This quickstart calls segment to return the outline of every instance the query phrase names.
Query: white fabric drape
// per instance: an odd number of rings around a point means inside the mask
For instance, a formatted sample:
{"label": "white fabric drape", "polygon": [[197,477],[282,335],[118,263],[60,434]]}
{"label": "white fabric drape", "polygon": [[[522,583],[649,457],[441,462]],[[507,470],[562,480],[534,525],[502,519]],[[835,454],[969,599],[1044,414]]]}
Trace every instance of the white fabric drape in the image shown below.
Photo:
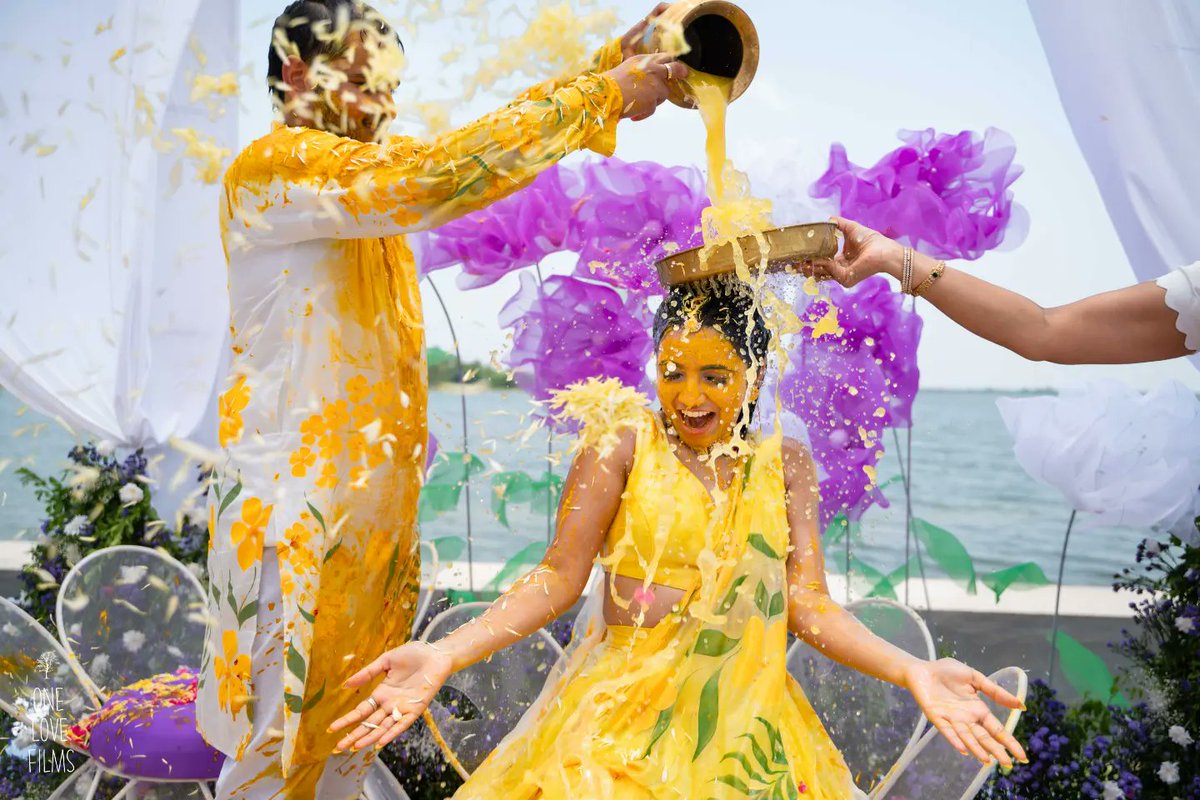
{"label": "white fabric drape", "polygon": [[38,3],[6,3],[1,15],[7,48],[0,48],[0,71],[11,78],[0,87],[0,160],[7,169],[0,188],[0,213],[8,229],[0,248],[0,384],[39,412],[61,419],[81,434],[154,450],[171,437],[215,438],[205,423],[226,356],[227,306],[225,268],[217,222],[220,173],[229,156],[213,160],[219,168],[202,179],[197,170],[209,163],[202,147],[191,149],[175,129],[191,129],[197,143],[232,151],[236,142],[237,98],[214,94],[192,97],[206,77],[238,71],[239,0],[101,0],[60,10]]}
{"label": "white fabric drape", "polygon": [[[1200,3],[1192,0],[1028,0],[1065,111],[1138,280],[1150,280],[1200,259],[1200,106]],[[1086,235],[1086,231],[1063,231],[1063,235]],[[1200,368],[1200,357],[1193,356],[1192,362]],[[1064,200],[1069,202],[1069,189],[1064,187]]]}

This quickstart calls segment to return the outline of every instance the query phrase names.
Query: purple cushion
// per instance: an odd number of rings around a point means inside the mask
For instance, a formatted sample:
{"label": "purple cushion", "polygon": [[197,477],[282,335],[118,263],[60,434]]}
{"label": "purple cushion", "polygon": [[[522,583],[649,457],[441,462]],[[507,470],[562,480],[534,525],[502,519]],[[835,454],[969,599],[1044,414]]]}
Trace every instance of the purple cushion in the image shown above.
{"label": "purple cushion", "polygon": [[113,692],[100,711],[83,721],[76,730],[82,732],[79,743],[101,764],[131,777],[184,780],[216,780],[225,756],[206,743],[198,732],[195,717],[196,673],[182,667],[177,673],[157,675]]}

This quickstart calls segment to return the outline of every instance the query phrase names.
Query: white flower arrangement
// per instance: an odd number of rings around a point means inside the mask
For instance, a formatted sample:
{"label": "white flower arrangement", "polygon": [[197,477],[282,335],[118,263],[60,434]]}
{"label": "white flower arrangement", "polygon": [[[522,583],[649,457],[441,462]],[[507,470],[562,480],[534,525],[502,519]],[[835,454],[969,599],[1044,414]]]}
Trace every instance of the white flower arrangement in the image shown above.
{"label": "white flower arrangement", "polygon": [[121,502],[126,505],[132,505],[141,501],[144,497],[144,493],[140,486],[135,483],[130,482],[123,485],[120,489],[118,495]]}
{"label": "white flower arrangement", "polygon": [[1176,744],[1182,747],[1187,747],[1193,744],[1193,738],[1186,729],[1179,725],[1174,725],[1169,728],[1168,734],[1170,739]]}
{"label": "white flower arrangement", "polygon": [[147,637],[140,631],[135,630],[125,631],[122,637],[122,643],[126,650],[131,653],[137,653],[145,643]]}
{"label": "white flower arrangement", "polygon": [[80,514],[75,516],[64,525],[63,531],[67,536],[77,537],[81,535],[89,522],[89,518],[85,515]]}

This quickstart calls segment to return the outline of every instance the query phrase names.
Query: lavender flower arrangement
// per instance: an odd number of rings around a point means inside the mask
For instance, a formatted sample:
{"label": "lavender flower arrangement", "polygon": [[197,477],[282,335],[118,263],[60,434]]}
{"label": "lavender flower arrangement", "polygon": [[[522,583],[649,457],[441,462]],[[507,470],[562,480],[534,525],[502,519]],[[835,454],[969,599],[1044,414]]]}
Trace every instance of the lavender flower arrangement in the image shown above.
{"label": "lavender flower arrangement", "polygon": [[991,800],[1040,800],[1044,798],[1079,797],[1103,800],[1155,800],[1159,798],[1200,798],[1200,708],[1192,697],[1200,682],[1200,548],[1171,535],[1166,544],[1148,539],[1138,547],[1135,564],[1116,576],[1114,588],[1134,591],[1142,598],[1132,604],[1135,627],[1111,647],[1130,658],[1135,666],[1122,677],[1125,690],[1142,701],[1127,709],[1089,701],[1068,709],[1045,684],[1034,682],[1027,700],[1028,711],[1017,732],[1026,741],[1031,763],[993,781],[979,797]]}

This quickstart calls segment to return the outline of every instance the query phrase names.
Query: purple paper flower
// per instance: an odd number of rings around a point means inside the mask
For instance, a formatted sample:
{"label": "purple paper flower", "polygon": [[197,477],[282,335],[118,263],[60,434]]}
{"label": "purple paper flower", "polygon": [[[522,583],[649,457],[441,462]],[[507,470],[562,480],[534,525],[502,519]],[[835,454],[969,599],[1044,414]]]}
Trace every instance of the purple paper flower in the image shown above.
{"label": "purple paper flower", "polygon": [[645,388],[648,382],[645,369],[654,348],[650,332],[651,316],[643,301],[632,297],[627,301],[613,288],[569,276],[550,276],[541,287],[532,275],[523,272],[519,291],[500,312],[500,326],[514,329],[514,343],[508,362],[516,371],[516,381],[538,401],[549,399],[550,393],[591,377],[617,378],[629,386]]}
{"label": "purple paper flower", "polygon": [[458,264],[463,266],[456,283],[460,289],[467,290],[490,285],[512,271],[539,263],[548,254],[566,249],[574,203],[564,192],[560,179],[561,171],[556,165],[542,173],[529,186],[485,208],[443,225],[426,235],[421,270],[427,273]]}
{"label": "purple paper flower", "polygon": [[667,167],[654,162],[625,162],[615,158],[585,163],[576,171],[562,171],[562,181],[568,195],[575,200],[576,211],[572,222],[571,249],[578,253],[577,274],[641,293],[661,293],[653,263],[670,252],[696,247],[702,243],[700,228],[701,211],[708,205],[703,175],[694,167]]}
{"label": "purple paper flower", "polygon": [[861,168],[849,162],[845,148],[839,144],[831,145],[829,169],[809,190],[814,198],[833,198],[839,205],[841,214],[937,258],[975,259],[1006,241],[1010,247],[1019,244],[1027,234],[1028,220],[1024,210],[1013,202],[1010,187],[1024,169],[1013,164],[1016,148],[1009,134],[991,127],[983,135],[967,130],[956,135],[940,134],[931,128],[923,131],[900,131],[898,137],[906,144],[885,155],[873,168]]}
{"label": "purple paper flower", "polygon": [[811,325],[827,316],[831,305],[836,308],[840,333],[827,333],[814,339],[807,328],[791,352],[791,368],[784,376],[781,388],[784,406],[801,418],[807,427],[813,454],[827,476],[821,482],[821,521],[823,530],[835,514],[844,509],[851,520],[858,519],[874,502],[886,507],[888,503],[871,476],[883,452],[882,435],[885,428],[911,425],[911,412],[919,381],[916,354],[922,322],[914,312],[903,309],[901,297],[889,289],[884,278],[868,280],[851,292],[832,285],[828,296],[815,299],[799,312],[802,319]]}

